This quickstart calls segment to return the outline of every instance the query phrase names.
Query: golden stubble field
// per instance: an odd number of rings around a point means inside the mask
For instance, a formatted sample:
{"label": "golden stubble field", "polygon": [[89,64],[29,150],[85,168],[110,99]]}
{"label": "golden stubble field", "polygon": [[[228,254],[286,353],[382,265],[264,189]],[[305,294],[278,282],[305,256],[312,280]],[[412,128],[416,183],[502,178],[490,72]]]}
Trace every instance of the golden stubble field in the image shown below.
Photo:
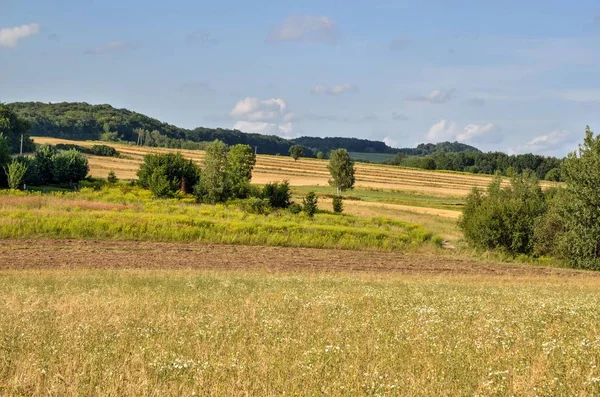
{"label": "golden stubble field", "polygon": [[[407,169],[391,166],[356,163],[356,187],[378,188],[443,196],[466,196],[475,187],[485,187],[492,181],[490,176],[459,173]],[[259,155],[251,182],[261,184],[286,179],[294,186],[327,186],[330,177],[327,168],[327,160],[309,159],[300,159],[296,162],[289,156]],[[115,147],[126,158],[113,158],[94,156],[89,156],[90,172],[92,176],[105,178],[112,168],[120,179],[135,179],[137,171],[144,155],[150,153],[181,152],[184,156],[201,164],[204,155],[204,151],[140,147],[103,142],[75,141],[53,138],[35,137],[34,141],[39,144],[48,143],[53,144],[68,143],[86,146],[97,144],[105,144]]]}

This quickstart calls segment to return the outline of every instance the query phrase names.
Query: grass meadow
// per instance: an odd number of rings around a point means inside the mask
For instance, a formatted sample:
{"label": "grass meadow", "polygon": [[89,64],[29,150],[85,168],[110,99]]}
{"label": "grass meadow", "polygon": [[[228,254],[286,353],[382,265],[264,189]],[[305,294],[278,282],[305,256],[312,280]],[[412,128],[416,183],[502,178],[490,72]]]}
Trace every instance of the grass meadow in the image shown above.
{"label": "grass meadow", "polygon": [[600,391],[600,282],[582,278],[529,278],[373,275],[289,273],[120,270],[77,270],[0,271],[0,395],[153,395],[374,395],[442,395],[530,395],[549,396],[598,395]]}
{"label": "grass meadow", "polygon": [[7,191],[0,193],[0,238],[11,239],[29,238],[96,239],[196,242],[234,244],[352,249],[365,249],[389,251],[413,248],[429,242],[439,244],[442,240],[417,224],[381,217],[361,217],[320,212],[312,219],[302,214],[292,214],[286,211],[276,211],[268,215],[251,214],[239,209],[234,205],[196,205],[193,198],[162,200],[154,199],[149,191],[138,188],[122,186],[104,188],[99,191],[84,189],[78,192],[56,192],[48,194]]}

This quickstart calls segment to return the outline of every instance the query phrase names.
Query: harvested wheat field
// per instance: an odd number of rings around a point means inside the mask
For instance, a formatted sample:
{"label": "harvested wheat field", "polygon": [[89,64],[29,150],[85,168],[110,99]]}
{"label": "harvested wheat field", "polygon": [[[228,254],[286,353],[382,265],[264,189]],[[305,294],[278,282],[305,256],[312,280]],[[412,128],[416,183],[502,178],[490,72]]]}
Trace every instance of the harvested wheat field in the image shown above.
{"label": "harvested wheat field", "polygon": [[[449,172],[408,169],[391,166],[356,163],[356,187],[379,188],[431,194],[443,196],[466,196],[475,187],[486,187],[491,181],[491,176]],[[253,174],[252,182],[260,184],[287,179],[292,186],[327,186],[330,177],[327,168],[327,160],[309,159],[304,158],[297,161],[288,156],[259,155]],[[204,155],[204,151],[140,147],[105,142],[75,141],[54,138],[36,137],[34,141],[41,144],[46,143],[54,144],[65,143],[89,146],[96,144],[104,144],[115,147],[124,157],[120,158],[113,158],[88,155],[91,175],[97,177],[105,177],[112,168],[120,179],[135,179],[137,171],[144,155],[150,153],[181,152],[185,157],[201,163]]]}

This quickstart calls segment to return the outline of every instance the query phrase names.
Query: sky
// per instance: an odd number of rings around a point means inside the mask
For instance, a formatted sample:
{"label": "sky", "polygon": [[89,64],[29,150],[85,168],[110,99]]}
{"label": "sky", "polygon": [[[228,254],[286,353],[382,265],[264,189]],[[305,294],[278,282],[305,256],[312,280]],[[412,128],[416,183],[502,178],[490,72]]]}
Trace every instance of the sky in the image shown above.
{"label": "sky", "polygon": [[78,101],[127,108],[184,128],[219,127],[284,136],[340,136],[382,140],[394,147],[410,147],[422,142],[461,141],[484,150],[564,156],[582,142],[586,124],[600,131],[600,3],[596,0],[561,1],[545,0],[466,1],[340,0],[269,1],[127,0],[0,0],[0,102],[29,101],[55,102]]}

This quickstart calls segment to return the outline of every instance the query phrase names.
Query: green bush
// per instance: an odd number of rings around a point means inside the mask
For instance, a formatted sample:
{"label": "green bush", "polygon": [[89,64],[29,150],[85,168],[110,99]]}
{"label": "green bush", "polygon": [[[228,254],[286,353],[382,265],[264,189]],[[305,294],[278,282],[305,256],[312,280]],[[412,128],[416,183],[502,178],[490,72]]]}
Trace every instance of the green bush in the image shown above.
{"label": "green bush", "polygon": [[166,153],[164,154],[152,154],[144,156],[144,160],[137,173],[140,186],[161,194],[159,197],[172,197],[180,190],[186,193],[191,193],[200,179],[200,168],[191,160],[186,159],[179,153]]}
{"label": "green bush", "polygon": [[22,182],[26,174],[28,168],[27,164],[24,163],[15,159],[3,168],[6,174],[9,188],[12,189],[18,189],[22,184]]}
{"label": "green bush", "polygon": [[58,153],[57,149],[53,146],[48,144],[44,144],[37,149],[34,156],[33,165],[34,170],[33,177],[34,180],[29,183],[44,185],[49,184],[54,182],[53,167],[54,156]]}
{"label": "green bush", "polygon": [[111,169],[108,174],[107,178],[107,182],[113,184],[117,183],[118,181],[118,179],[114,171],[114,170]]}
{"label": "green bush", "polygon": [[262,215],[270,213],[270,205],[268,200],[256,197],[251,197],[241,201],[240,204],[240,208],[244,211],[253,214],[258,214]]}
{"label": "green bush", "polygon": [[311,191],[304,197],[303,202],[303,209],[302,207],[303,212],[307,214],[308,217],[312,218],[317,211],[318,199],[315,193]]}
{"label": "green bush", "polygon": [[563,161],[562,176],[566,184],[564,192],[564,198],[560,201],[557,210],[557,215],[562,221],[564,225],[564,232],[561,237],[562,252],[572,267],[600,270],[600,136],[595,136],[588,126],[584,141],[577,151],[572,153]]}
{"label": "green bush", "polygon": [[288,208],[289,212],[293,214],[299,214],[301,211],[302,213],[302,205],[301,205],[297,203],[292,203]]}
{"label": "green bush", "polygon": [[288,181],[284,181],[280,183],[275,182],[266,184],[263,189],[263,198],[268,199],[272,208],[288,208],[291,204],[291,196],[290,189]]}
{"label": "green bush", "polygon": [[75,150],[68,150],[70,151],[61,152],[54,154],[52,158],[52,178],[55,183],[64,183],[75,184],[84,179],[89,171],[88,160],[80,153]]}
{"label": "green bush", "polygon": [[513,255],[522,254],[532,254],[534,247],[534,232],[536,224],[546,211],[546,203],[537,178],[529,173],[513,177],[509,187],[501,187],[501,179],[498,175],[489,186],[485,194],[476,189],[468,196],[459,225],[463,231],[468,242],[477,247],[485,249],[498,249],[503,250]]}
{"label": "green bush", "polygon": [[342,213],[343,211],[343,197],[341,196],[334,196],[332,200],[333,211],[336,213]]}

